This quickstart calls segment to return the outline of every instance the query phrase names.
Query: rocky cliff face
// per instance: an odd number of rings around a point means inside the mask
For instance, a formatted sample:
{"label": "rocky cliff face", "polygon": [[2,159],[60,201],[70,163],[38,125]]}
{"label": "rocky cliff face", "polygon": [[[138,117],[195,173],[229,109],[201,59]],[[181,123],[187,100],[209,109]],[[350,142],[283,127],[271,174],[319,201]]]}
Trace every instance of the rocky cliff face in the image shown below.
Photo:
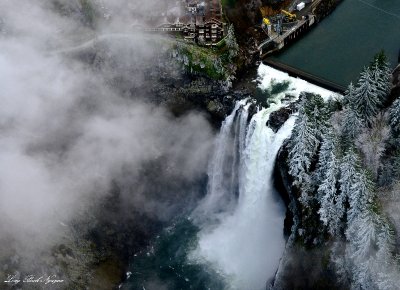
{"label": "rocky cliff face", "polygon": [[[301,194],[297,188],[293,185],[293,181],[289,173],[289,168],[287,163],[288,155],[288,142],[286,141],[279,151],[275,165],[274,172],[274,179],[275,185],[286,204],[287,208],[283,231],[287,239],[287,246],[278,271],[271,285],[275,289],[341,289],[342,285],[337,284],[338,280],[334,270],[329,267],[330,251],[330,244],[316,242],[318,239],[318,228],[313,228],[312,220],[304,210],[298,200]],[[308,235],[312,234],[315,230],[315,240],[305,240],[302,234],[303,229],[307,229]]]}

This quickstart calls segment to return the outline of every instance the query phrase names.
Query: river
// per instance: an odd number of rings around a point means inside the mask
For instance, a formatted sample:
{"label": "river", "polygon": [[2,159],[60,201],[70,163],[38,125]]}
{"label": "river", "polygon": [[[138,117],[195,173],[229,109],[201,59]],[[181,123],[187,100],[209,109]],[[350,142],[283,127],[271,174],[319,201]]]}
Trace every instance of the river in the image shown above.
{"label": "river", "polygon": [[351,81],[355,81],[363,67],[368,64],[376,53],[383,49],[388,57],[392,67],[396,66],[400,47],[400,0],[344,0],[333,13],[322,21],[301,39],[272,58],[283,63],[342,85],[347,86]]}

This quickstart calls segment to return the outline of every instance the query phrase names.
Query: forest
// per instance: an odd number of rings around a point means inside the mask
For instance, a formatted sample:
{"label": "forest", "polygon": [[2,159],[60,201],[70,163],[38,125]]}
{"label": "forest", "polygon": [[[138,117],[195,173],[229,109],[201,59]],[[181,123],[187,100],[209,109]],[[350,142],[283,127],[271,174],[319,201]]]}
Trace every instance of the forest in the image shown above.
{"label": "forest", "polygon": [[289,241],[309,249],[323,246],[328,249],[326,266],[335,272],[338,279],[338,287],[357,289],[396,289],[399,284],[399,258],[396,234],[399,228],[395,221],[398,204],[398,193],[400,186],[400,110],[400,98],[394,99],[391,95],[391,70],[384,53],[380,52],[374,58],[370,64],[364,68],[355,84],[350,83],[344,96],[331,99],[325,102],[319,95],[304,93],[298,107],[298,116],[288,146],[288,166],[298,201],[292,202],[291,208],[294,213],[294,221]]}

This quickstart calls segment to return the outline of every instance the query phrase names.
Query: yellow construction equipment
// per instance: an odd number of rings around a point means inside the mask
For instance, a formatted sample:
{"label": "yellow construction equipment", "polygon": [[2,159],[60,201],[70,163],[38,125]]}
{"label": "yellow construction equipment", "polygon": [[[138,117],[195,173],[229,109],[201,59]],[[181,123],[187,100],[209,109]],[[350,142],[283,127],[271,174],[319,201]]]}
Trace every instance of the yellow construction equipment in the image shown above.
{"label": "yellow construction equipment", "polygon": [[281,10],[282,13],[286,15],[289,19],[289,20],[294,21],[296,20],[296,15],[288,12],[289,11],[283,10]]}
{"label": "yellow construction equipment", "polygon": [[266,25],[271,25],[271,23],[269,19],[264,17],[263,19],[263,23]]}

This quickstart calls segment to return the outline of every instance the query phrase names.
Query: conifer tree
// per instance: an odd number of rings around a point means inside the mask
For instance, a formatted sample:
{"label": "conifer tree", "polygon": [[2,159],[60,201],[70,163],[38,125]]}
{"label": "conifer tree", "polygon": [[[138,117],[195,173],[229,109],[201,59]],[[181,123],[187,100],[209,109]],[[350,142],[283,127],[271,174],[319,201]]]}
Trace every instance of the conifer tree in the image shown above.
{"label": "conifer tree", "polygon": [[346,232],[346,237],[349,243],[347,250],[348,258],[352,261],[351,271],[352,269],[352,289],[376,289],[375,278],[373,275],[374,261],[373,255],[376,247],[376,234],[377,215],[371,210],[366,207],[354,217],[351,223],[349,222],[347,231]]}
{"label": "conifer tree", "polygon": [[231,24],[228,29],[227,36],[225,37],[225,41],[226,45],[229,50],[229,58],[232,59],[236,57],[238,55],[239,51],[239,46],[236,39],[235,34],[234,28],[233,24]]}
{"label": "conifer tree", "polygon": [[378,247],[377,258],[380,262],[382,265],[390,263],[394,249],[395,239],[395,235],[393,230],[388,220],[385,218],[380,217],[379,222],[379,230],[377,236],[377,245]]}
{"label": "conifer tree", "polygon": [[392,229],[388,220],[384,218],[377,211],[376,206],[372,201],[365,209],[360,212],[352,223],[349,223],[346,235],[348,242],[348,246],[346,250],[345,261],[350,260],[352,276],[352,289],[396,289],[399,281],[398,274],[398,269],[393,258],[394,242],[394,234]]}
{"label": "conifer tree", "polygon": [[329,125],[330,113],[328,110],[324,100],[320,95],[311,93],[304,93],[301,97],[303,98],[304,110],[308,117],[311,125],[315,130],[315,136],[318,140],[322,140],[322,138],[326,130]]}
{"label": "conifer tree", "polygon": [[376,93],[381,103],[385,103],[387,97],[390,92],[391,88],[391,71],[386,57],[383,51],[382,51],[376,55],[375,55],[374,59],[370,65],[371,74],[372,78],[372,85],[375,87]]}
{"label": "conifer tree", "polygon": [[357,111],[361,118],[369,125],[378,112],[381,102],[374,83],[374,77],[371,72],[370,68],[366,67],[360,75],[360,77],[354,92],[354,107]]}
{"label": "conifer tree", "polygon": [[344,144],[348,146],[352,144],[358,135],[360,134],[362,126],[362,123],[355,110],[350,106],[349,107],[344,109],[343,112],[343,121],[341,129],[341,133],[343,141]]}
{"label": "conifer tree", "polygon": [[343,105],[348,107],[354,103],[355,99],[355,88],[353,83],[351,82],[348,87],[346,91],[345,92],[343,100]]}
{"label": "conifer tree", "polygon": [[397,98],[392,105],[389,110],[390,120],[390,124],[393,131],[397,133],[400,132],[400,98]]}
{"label": "conifer tree", "polygon": [[323,137],[323,138],[319,152],[319,154],[316,172],[315,171],[315,176],[316,182],[320,182],[321,181],[325,178],[325,174],[329,165],[330,164],[328,164],[331,158],[331,153],[335,151],[335,147],[334,134],[332,128],[328,128],[326,133]]}
{"label": "conifer tree", "polygon": [[294,177],[297,184],[301,184],[306,178],[306,176],[309,172],[310,167],[312,159],[317,149],[319,142],[315,135],[316,133],[315,129],[311,125],[308,119],[308,117],[304,110],[304,106],[303,103],[300,107],[299,114],[294,126],[289,144],[289,174]]}
{"label": "conifer tree", "polygon": [[355,172],[353,182],[351,185],[348,198],[350,207],[348,213],[348,225],[354,222],[358,215],[362,212],[367,209],[368,202],[371,202],[375,195],[374,190],[374,185],[371,179],[366,171],[362,170],[361,172]]}
{"label": "conifer tree", "polygon": [[341,194],[342,194],[347,197],[350,197],[352,193],[352,187],[354,184],[356,180],[357,168],[359,161],[357,156],[353,149],[349,149],[346,154],[341,161],[340,168],[340,172],[339,185]]}
{"label": "conifer tree", "polygon": [[325,177],[321,183],[318,188],[318,194],[320,202],[320,208],[318,212],[321,220],[328,228],[329,233],[335,235],[339,232],[340,228],[340,222],[343,216],[344,212],[344,205],[338,202],[336,185],[337,181],[337,163],[336,158],[333,151],[331,151],[327,165],[325,175]]}

